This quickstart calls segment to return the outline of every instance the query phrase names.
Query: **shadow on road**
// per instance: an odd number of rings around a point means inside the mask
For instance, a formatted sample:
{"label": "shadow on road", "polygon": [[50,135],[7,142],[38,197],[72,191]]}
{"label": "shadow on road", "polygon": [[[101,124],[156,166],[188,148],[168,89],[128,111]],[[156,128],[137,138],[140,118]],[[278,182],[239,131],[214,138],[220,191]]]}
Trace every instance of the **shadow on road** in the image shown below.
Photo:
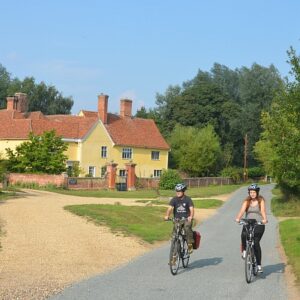
{"label": "shadow on road", "polygon": [[202,259],[194,261],[190,264],[189,265],[187,270],[195,269],[196,268],[200,268],[208,266],[216,265],[220,264],[223,260],[223,258],[221,257],[213,257],[215,258],[210,258]]}
{"label": "shadow on road", "polygon": [[260,276],[260,277],[265,278],[271,274],[274,273],[284,273],[285,271],[285,264],[283,263],[279,263],[277,264],[264,266],[263,271],[264,271]]}

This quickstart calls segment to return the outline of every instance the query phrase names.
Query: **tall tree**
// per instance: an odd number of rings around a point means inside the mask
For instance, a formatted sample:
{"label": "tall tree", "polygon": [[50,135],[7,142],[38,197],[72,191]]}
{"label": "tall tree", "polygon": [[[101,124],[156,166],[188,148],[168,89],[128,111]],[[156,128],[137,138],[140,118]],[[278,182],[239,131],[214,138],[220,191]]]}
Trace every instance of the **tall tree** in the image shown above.
{"label": "tall tree", "polygon": [[53,86],[47,86],[44,82],[36,83],[34,77],[27,77],[22,81],[15,79],[13,80],[8,90],[8,93],[13,94],[16,92],[23,92],[28,95],[29,105],[29,111],[40,111],[47,115],[56,114],[69,114],[73,105],[73,101],[71,97],[63,97],[61,92],[57,91],[57,89]]}
{"label": "tall tree", "polygon": [[261,139],[256,145],[255,150],[259,158],[263,163],[266,169],[276,177],[279,185],[284,193],[286,199],[290,199],[296,195],[299,200],[300,192],[300,58],[296,54],[295,50],[291,47],[288,52],[289,62],[291,66],[291,74],[294,75],[295,81],[286,83],[285,89],[280,92],[274,100],[270,112],[265,112],[262,116],[262,125],[264,130],[262,134]]}
{"label": "tall tree", "polygon": [[170,142],[172,150],[172,154],[176,163],[177,168],[188,173],[193,176],[207,176],[216,173],[216,166],[221,153],[221,149],[219,140],[212,126],[209,125],[201,129],[198,129],[194,127],[184,127],[180,125],[177,125],[171,135]]}
{"label": "tall tree", "polygon": [[11,79],[10,80],[10,75],[4,67],[0,64],[0,109],[1,109],[6,107],[6,103],[7,91],[9,87]]}

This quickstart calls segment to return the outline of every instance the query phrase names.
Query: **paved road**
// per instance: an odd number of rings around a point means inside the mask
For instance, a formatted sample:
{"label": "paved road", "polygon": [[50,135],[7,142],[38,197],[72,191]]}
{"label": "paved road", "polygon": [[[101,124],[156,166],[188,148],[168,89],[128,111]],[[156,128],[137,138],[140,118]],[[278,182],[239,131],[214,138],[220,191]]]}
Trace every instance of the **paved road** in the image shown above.
{"label": "paved road", "polygon": [[261,243],[263,251],[263,261],[264,273],[248,285],[245,281],[243,261],[240,257],[240,234],[241,228],[233,221],[246,194],[246,188],[242,188],[235,192],[230,199],[219,209],[218,213],[200,226],[202,237],[200,249],[193,253],[188,269],[180,269],[176,276],[171,275],[167,264],[169,247],[165,246],[151,252],[137,259],[125,266],[103,275],[94,277],[88,280],[75,284],[50,300],[74,299],[123,299],[232,299],[253,299],[274,300],[287,299],[287,293],[284,276],[284,265],[279,256],[277,249],[277,222],[270,212],[270,203],[272,185],[262,186],[262,193],[267,201],[267,211],[269,222]]}

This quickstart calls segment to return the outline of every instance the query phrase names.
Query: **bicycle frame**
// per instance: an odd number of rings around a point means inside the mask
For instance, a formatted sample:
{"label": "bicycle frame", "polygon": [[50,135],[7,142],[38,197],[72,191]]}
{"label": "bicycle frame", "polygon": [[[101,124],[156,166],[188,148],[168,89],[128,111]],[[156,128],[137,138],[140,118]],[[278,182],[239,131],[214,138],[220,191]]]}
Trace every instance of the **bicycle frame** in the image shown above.
{"label": "bicycle frame", "polygon": [[245,272],[246,282],[249,283],[252,281],[252,275],[256,276],[257,274],[257,264],[255,255],[254,250],[254,232],[255,228],[257,225],[261,225],[261,223],[256,221],[255,219],[242,219],[239,224],[244,226],[244,227],[246,231],[246,245]]}
{"label": "bicycle frame", "polygon": [[188,267],[189,258],[190,256],[188,252],[188,248],[186,238],[186,234],[184,226],[186,219],[177,219],[173,218],[175,219],[170,219],[174,222],[174,227],[172,236],[170,254],[169,262],[171,273],[176,276],[179,266],[180,262],[180,259],[184,268]]}

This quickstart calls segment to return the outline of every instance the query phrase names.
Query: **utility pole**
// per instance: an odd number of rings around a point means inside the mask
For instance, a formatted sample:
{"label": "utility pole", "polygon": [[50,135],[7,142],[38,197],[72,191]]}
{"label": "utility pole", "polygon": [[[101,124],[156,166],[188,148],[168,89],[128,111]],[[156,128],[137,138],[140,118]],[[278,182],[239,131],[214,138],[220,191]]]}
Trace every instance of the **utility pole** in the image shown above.
{"label": "utility pole", "polygon": [[243,171],[244,182],[246,182],[248,178],[247,173],[248,173],[247,170],[247,154],[248,140],[248,136],[249,135],[245,134],[244,141],[244,173]]}

